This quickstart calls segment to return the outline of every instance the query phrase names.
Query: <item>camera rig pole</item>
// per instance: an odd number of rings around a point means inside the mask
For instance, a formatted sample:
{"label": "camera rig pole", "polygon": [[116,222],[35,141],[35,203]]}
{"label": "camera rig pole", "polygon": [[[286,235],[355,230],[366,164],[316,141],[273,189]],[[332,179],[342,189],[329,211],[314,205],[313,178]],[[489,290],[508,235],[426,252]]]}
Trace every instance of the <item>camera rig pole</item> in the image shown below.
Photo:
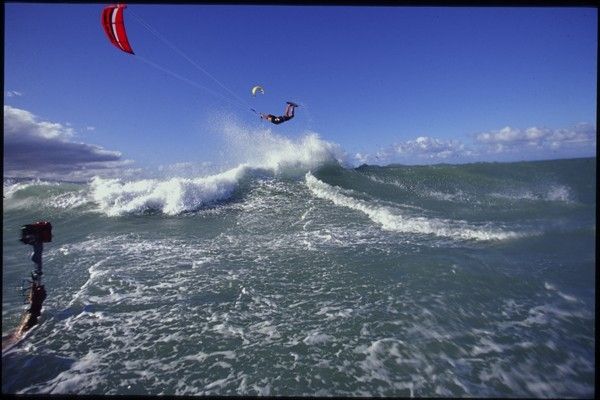
{"label": "camera rig pole", "polygon": [[30,306],[23,316],[18,329],[19,334],[22,335],[37,324],[38,319],[41,313],[42,304],[46,297],[46,292],[43,284],[42,283],[42,262],[43,242],[38,237],[32,245],[33,247],[33,251],[31,259],[35,264],[35,268],[31,273],[31,286],[29,290],[28,299]]}
{"label": "camera rig pole", "polygon": [[50,222],[43,221],[25,225],[21,228],[22,234],[21,241],[25,244],[31,245],[34,249],[30,259],[34,262],[35,267],[31,274],[30,286],[27,292],[27,300],[29,307],[24,313],[17,328],[11,333],[2,339],[2,347],[3,351],[17,342],[34,326],[38,323],[38,319],[41,314],[42,305],[46,297],[46,291],[42,281],[42,262],[43,242],[51,242],[51,231],[52,227]]}

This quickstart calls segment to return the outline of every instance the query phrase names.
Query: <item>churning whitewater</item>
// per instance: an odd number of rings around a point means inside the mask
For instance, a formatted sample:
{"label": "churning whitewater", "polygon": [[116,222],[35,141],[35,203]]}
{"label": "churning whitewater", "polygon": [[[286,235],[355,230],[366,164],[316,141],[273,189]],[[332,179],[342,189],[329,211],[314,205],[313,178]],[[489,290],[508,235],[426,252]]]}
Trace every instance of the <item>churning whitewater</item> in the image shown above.
{"label": "churning whitewater", "polygon": [[20,225],[41,219],[52,221],[54,238],[44,251],[44,279],[48,294],[39,325],[18,345],[3,354],[2,387],[4,393],[211,395],[589,397],[594,396],[594,301],[596,158],[509,163],[417,166],[398,165],[349,167],[339,146],[326,142],[313,132],[293,140],[274,135],[270,131],[248,132],[232,126],[226,128],[231,152],[227,165],[202,175],[153,178],[99,178],[83,183],[4,178],[3,335],[16,326],[23,309],[23,299],[15,288],[30,271],[29,250],[17,241]]}

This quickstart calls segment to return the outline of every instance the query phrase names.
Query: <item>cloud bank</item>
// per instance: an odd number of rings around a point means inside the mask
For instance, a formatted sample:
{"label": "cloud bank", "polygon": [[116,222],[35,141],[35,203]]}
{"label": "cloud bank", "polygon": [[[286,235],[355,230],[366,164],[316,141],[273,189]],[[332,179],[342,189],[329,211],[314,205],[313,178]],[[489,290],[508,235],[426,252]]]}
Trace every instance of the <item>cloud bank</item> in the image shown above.
{"label": "cloud bank", "polygon": [[570,148],[596,146],[596,129],[593,125],[582,123],[570,128],[564,129],[555,129],[532,127],[522,130],[509,127],[508,126],[497,131],[478,133],[475,137],[477,144],[482,145],[488,152],[502,152],[519,150],[524,146],[536,149],[549,149],[556,150]]}
{"label": "cloud bank", "polygon": [[359,153],[355,154],[354,158],[357,163],[387,164],[392,162],[409,163],[471,162],[478,161],[506,161],[553,158],[587,157],[596,155],[596,126],[586,123],[582,123],[568,128],[555,129],[534,127],[523,129],[507,127],[494,131],[482,132],[472,135],[471,141],[447,140],[424,136],[394,144],[373,154]]}
{"label": "cloud bank", "polygon": [[123,160],[121,152],[108,150],[96,145],[74,141],[75,131],[70,126],[52,122],[40,121],[32,112],[4,105],[4,175],[16,177],[35,177],[56,179],[85,180],[95,175],[106,176],[122,175],[128,171],[124,168],[133,162],[129,160]]}

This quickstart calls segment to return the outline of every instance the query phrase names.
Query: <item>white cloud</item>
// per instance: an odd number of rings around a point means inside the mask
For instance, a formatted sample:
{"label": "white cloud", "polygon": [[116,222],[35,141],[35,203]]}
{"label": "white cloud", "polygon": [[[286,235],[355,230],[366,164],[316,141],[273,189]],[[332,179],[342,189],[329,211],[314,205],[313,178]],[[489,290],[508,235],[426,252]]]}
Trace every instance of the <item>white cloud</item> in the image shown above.
{"label": "white cloud", "polygon": [[393,146],[396,152],[401,155],[405,155],[437,159],[446,159],[450,157],[465,155],[466,150],[464,144],[456,140],[443,140],[424,136],[420,136],[413,140],[409,140]]}
{"label": "white cloud", "polygon": [[132,164],[131,160],[123,160],[120,152],[107,150],[99,146],[73,141],[74,131],[69,125],[45,121],[39,121],[37,117],[28,111],[4,105],[4,176],[30,176],[60,178],[70,179],[75,176],[82,179],[98,174],[102,175],[111,174],[116,171],[121,171],[127,165]]}
{"label": "white cloud", "polygon": [[55,139],[60,139],[65,140],[73,136],[73,129],[57,123],[43,122],[38,122],[35,116],[31,113],[25,110],[20,109],[5,105],[4,108],[4,130],[5,138],[9,138],[13,137],[18,140]]}
{"label": "white cloud", "polygon": [[358,162],[360,164],[368,163],[372,157],[372,156],[368,154],[356,153],[354,156],[354,160],[355,158]]}
{"label": "white cloud", "polygon": [[364,152],[356,153],[353,158],[359,164],[388,164],[393,162],[412,163],[428,163],[456,161],[457,158],[461,158],[461,161],[467,161],[464,159],[476,154],[463,143],[457,140],[446,140],[424,136],[420,136],[412,140],[409,140],[391,145],[385,148],[380,149],[374,153],[366,153]]}
{"label": "white cloud", "polygon": [[5,95],[10,98],[11,97],[21,97],[23,94],[21,92],[13,90],[9,90],[5,92]]}
{"label": "white cloud", "polygon": [[589,124],[582,123],[570,128],[559,129],[555,129],[532,127],[525,129],[515,129],[508,126],[497,131],[483,132],[475,135],[475,142],[490,151],[495,153],[520,151],[522,146],[527,146],[540,149],[557,149],[573,147],[596,146],[596,128]]}

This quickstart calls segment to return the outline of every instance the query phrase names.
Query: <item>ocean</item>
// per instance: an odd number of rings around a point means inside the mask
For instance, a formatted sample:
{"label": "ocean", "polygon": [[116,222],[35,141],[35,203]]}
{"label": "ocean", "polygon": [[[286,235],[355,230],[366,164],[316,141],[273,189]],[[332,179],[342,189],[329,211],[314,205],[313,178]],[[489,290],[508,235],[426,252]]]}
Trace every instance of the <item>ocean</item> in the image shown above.
{"label": "ocean", "polygon": [[275,159],[275,167],[242,163],[220,171],[193,177],[172,176],[148,179],[97,178],[85,183],[4,178],[2,335],[14,329],[26,307],[18,288],[33,268],[30,247],[18,242],[21,225],[43,219],[53,223],[53,240],[44,247],[44,282],[48,293],[40,323],[22,341],[2,355],[2,392],[24,394],[82,394],[461,397],[593,397],[595,393],[595,296],[596,158],[524,162],[346,167],[316,151],[287,163]]}

